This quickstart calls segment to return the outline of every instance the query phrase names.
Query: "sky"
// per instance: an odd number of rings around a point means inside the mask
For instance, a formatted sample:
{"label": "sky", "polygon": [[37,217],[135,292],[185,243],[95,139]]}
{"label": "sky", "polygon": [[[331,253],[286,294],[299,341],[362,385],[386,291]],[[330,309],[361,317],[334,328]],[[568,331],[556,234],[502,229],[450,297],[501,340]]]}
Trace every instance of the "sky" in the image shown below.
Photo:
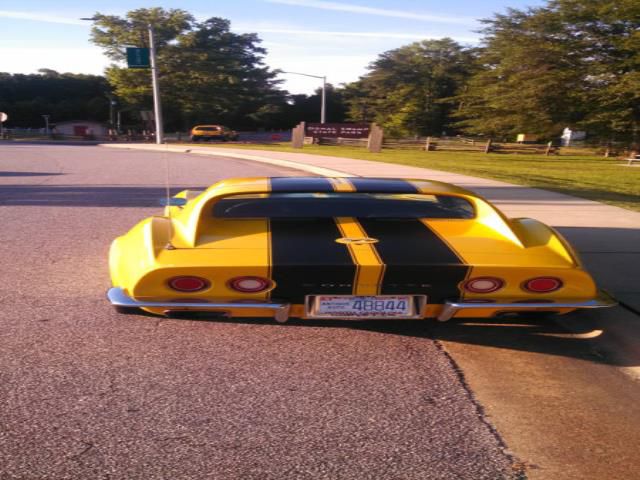
{"label": "sky", "polygon": [[[150,7],[179,8],[188,11],[200,20],[212,17],[222,17],[231,20],[231,29],[238,33],[254,32],[258,34],[268,52],[264,60],[270,68],[328,77],[327,81],[335,85],[353,81],[367,72],[367,67],[381,53],[419,40],[449,37],[465,45],[477,44],[480,38],[479,19],[492,17],[494,13],[504,13],[509,7],[521,9],[543,5],[545,0],[452,0],[448,2],[432,0],[238,0],[217,1],[192,0],[141,2],[129,0],[48,0],[0,0],[0,72],[19,73],[35,73],[40,67],[64,72],[100,74],[110,62],[89,39],[91,23],[80,19],[98,13],[120,16],[133,9]],[[322,80],[292,74],[281,74],[282,87],[293,93],[312,93]]]}

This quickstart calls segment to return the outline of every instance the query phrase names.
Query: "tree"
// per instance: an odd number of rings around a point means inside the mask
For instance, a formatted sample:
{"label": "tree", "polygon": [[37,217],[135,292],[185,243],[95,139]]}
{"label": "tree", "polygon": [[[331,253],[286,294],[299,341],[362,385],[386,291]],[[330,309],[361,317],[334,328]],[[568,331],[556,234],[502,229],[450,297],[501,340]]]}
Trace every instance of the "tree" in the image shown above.
{"label": "tree", "polygon": [[108,103],[107,96],[109,88],[105,78],[100,76],[65,73],[61,73],[47,69],[41,69],[38,74],[18,74],[0,73],[0,110],[9,113],[9,120],[6,126],[15,127],[38,127],[43,126],[42,114],[50,114],[52,123],[68,120],[87,120],[108,121]]}
{"label": "tree", "polygon": [[420,134],[425,135],[440,135],[444,130],[451,131],[450,115],[455,106],[442,100],[456,95],[465,83],[470,73],[473,55],[472,50],[464,48],[451,39],[446,38],[439,40],[428,40],[417,42],[383,53],[369,67],[370,71],[356,82],[346,85],[343,92],[349,107],[349,116],[352,120],[363,121],[375,121],[383,126],[392,135]]}
{"label": "tree", "polygon": [[581,101],[583,73],[579,58],[571,55],[573,40],[568,36],[560,19],[544,8],[521,11],[512,9],[505,15],[496,15],[494,19],[486,21],[484,45],[477,60],[478,68],[470,80],[465,92],[458,98],[462,106],[457,116],[463,120],[458,124],[471,133],[514,138],[516,133],[532,133],[547,137],[557,134],[566,126],[580,120],[583,114]]}
{"label": "tree", "polygon": [[575,48],[580,54],[586,73],[584,78],[586,113],[581,125],[591,133],[605,140],[627,140],[637,145],[640,141],[640,5],[637,0],[557,0],[550,2],[550,7],[566,26],[569,35],[575,39]]}
{"label": "tree", "polygon": [[[265,112],[276,110],[286,104],[286,93],[277,88],[276,71],[270,71],[263,63],[264,49],[258,46],[260,39],[254,34],[236,34],[230,31],[229,21],[219,18],[211,18],[199,23],[187,12],[177,9],[152,8],[129,11],[124,18],[96,13],[91,41],[103,48],[110,58],[120,63],[126,59],[126,46],[148,46],[147,25],[153,25],[155,35],[163,105],[169,114],[165,115],[169,127],[187,127],[195,123],[212,122],[228,124],[236,128],[251,126],[264,117]],[[151,85],[148,71],[122,68],[115,64],[107,69],[107,77],[116,94],[131,105],[142,110],[151,108]]]}
{"label": "tree", "polygon": [[511,9],[506,13],[485,21],[483,44],[478,60],[478,67],[463,94],[457,98],[463,106],[458,114],[459,126],[472,133],[511,137],[520,132],[535,133],[548,138],[556,137],[567,126],[586,128],[591,138],[637,140],[640,117],[640,35],[640,3],[635,0],[553,0],[543,7],[524,11]]}

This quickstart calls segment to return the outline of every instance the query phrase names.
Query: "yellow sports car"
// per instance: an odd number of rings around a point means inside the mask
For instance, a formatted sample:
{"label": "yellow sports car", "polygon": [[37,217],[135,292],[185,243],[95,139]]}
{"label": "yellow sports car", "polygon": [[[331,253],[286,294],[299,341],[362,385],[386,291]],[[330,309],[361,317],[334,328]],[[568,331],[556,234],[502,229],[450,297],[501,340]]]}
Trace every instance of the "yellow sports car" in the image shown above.
{"label": "yellow sports car", "polygon": [[226,179],[203,191],[183,191],[171,199],[163,215],[145,219],[111,245],[109,263],[113,287],[108,292],[108,300],[120,311],[139,309],[162,315],[193,313],[233,317],[272,317],[281,323],[292,317],[308,319],[406,319],[468,317],[489,317],[507,313],[540,312],[565,313],[582,308],[608,307],[616,303],[599,291],[569,244],[553,229],[531,218],[507,218],[487,201],[466,190],[436,181],[372,178],[281,177]]}
{"label": "yellow sports car", "polygon": [[201,141],[220,140],[224,141],[233,140],[233,141],[237,140],[239,136],[237,132],[221,125],[199,125],[192,128],[190,138],[192,142],[196,143]]}

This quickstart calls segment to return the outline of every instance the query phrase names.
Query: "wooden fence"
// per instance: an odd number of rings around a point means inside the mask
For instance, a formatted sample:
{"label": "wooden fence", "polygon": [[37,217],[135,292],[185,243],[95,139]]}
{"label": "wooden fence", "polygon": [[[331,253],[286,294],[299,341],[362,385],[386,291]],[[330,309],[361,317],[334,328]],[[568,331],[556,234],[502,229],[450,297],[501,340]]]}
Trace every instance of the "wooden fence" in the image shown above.
{"label": "wooden fence", "polygon": [[488,153],[492,152],[505,153],[550,154],[556,152],[557,147],[553,147],[551,143],[543,144],[513,143],[494,142],[492,139],[479,139],[460,137],[418,137],[410,139],[387,139],[384,143],[384,148],[432,151],[475,152]]}
{"label": "wooden fence", "polygon": [[[507,153],[550,154],[557,150],[549,144],[534,144],[502,143],[494,142],[490,139],[474,139],[459,137],[416,137],[412,138],[405,138],[383,139],[383,149],[404,150],[470,152],[488,153],[490,152]],[[305,137],[305,143],[310,144],[315,141],[318,145],[339,146],[367,147],[367,139],[335,138],[319,138],[314,140],[310,137]]]}

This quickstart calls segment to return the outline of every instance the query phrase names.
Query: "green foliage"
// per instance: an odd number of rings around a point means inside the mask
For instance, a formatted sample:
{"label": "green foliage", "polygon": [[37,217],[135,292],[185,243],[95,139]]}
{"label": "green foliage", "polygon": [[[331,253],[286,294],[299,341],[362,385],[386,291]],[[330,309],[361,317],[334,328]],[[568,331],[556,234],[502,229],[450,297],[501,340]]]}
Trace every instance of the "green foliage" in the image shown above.
{"label": "green foliage", "polygon": [[465,82],[470,73],[472,62],[472,51],[462,47],[451,39],[419,41],[382,54],[370,66],[370,71],[358,81],[346,86],[344,92],[349,108],[349,115],[352,120],[372,120],[383,126],[388,134],[395,135],[419,134],[424,135],[439,135],[445,130],[450,130],[450,112],[456,106],[441,100],[455,95]]}
{"label": "green foliage", "polygon": [[[145,8],[128,12],[124,18],[99,14],[94,15],[95,26],[92,31],[92,42],[104,48],[109,57],[116,61],[125,61],[127,46],[148,46],[148,25],[153,25],[156,43],[160,84],[168,128],[186,128],[197,123],[223,123],[238,128],[275,119],[274,112],[280,111],[286,103],[286,93],[277,88],[276,73],[265,67],[262,60],[266,51],[259,46],[260,40],[255,34],[237,34],[230,31],[229,21],[219,18],[212,18],[198,23],[191,14],[179,9]],[[117,95],[137,110],[152,109],[150,71],[123,68],[114,64],[106,72],[108,80]]]}
{"label": "green foliage", "polygon": [[512,9],[485,22],[484,45],[477,60],[479,68],[470,80],[465,92],[457,98],[462,104],[458,125],[470,133],[512,138],[516,133],[533,133],[549,138],[557,137],[565,126],[585,128],[592,138],[629,140],[636,141],[640,111],[640,77],[637,73],[640,62],[640,3],[634,0],[553,0],[544,7],[522,11]]}
{"label": "green foliage", "polygon": [[574,111],[579,104],[574,97],[580,86],[582,75],[574,59],[565,55],[569,41],[560,23],[542,8],[525,12],[512,10],[506,15],[498,15],[493,19],[485,22],[488,26],[484,29],[486,45],[480,52],[477,61],[479,68],[469,82],[465,93],[459,97],[462,107],[457,115],[465,119],[459,123],[469,133],[512,138],[518,133],[534,133],[549,138],[563,129],[572,117],[579,118],[580,112]]}
{"label": "green foliage", "polygon": [[91,75],[60,73],[47,69],[41,69],[39,74],[18,74],[0,73],[0,110],[9,114],[9,119],[4,126],[9,127],[38,128],[44,126],[42,115],[49,115],[52,123],[69,120],[87,120],[108,121],[109,107],[107,95],[109,91],[108,85],[104,77]]}
{"label": "green foliage", "polygon": [[379,122],[390,135],[436,135],[458,129],[466,133],[514,140],[517,133],[531,133],[547,139],[557,138],[565,127],[584,129],[592,140],[640,143],[640,2],[636,0],[549,0],[545,6],[523,10],[512,9],[484,21],[482,46],[477,49],[466,49],[449,39],[418,42],[384,53],[369,67],[370,71],[358,81],[344,86],[343,94],[349,107],[349,117],[353,120]]}
{"label": "green foliage", "polygon": [[[361,79],[337,89],[327,84],[327,115],[329,121],[377,122],[385,128],[387,136],[437,135],[463,132],[513,140],[517,133],[531,133],[554,140],[566,126],[587,130],[590,139],[640,144],[640,2],[636,0],[548,0],[544,6],[522,10],[511,9],[484,21],[483,40],[480,48],[466,48],[449,39],[420,41],[381,54]],[[42,114],[52,114],[52,120],[83,119],[108,120],[108,96],[115,93],[119,110],[129,110],[129,121],[141,110],[152,110],[150,71],[123,68],[127,46],[148,47],[148,25],[153,25],[158,53],[158,66],[167,129],[185,129],[196,123],[223,123],[235,128],[288,128],[300,121],[319,122],[320,92],[310,95],[290,95],[278,87],[277,73],[263,64],[265,52],[255,34],[233,34],[228,21],[217,17],[199,21],[181,9],[139,8],[122,17],[96,13],[91,38],[115,62],[106,70],[106,80],[99,76],[63,74],[50,70],[41,70],[40,75],[0,75],[0,110],[9,112],[13,126],[40,126]]]}
{"label": "green foliage", "polygon": [[584,96],[587,112],[581,126],[605,139],[614,140],[625,140],[636,144],[640,142],[640,51],[640,3],[636,0],[608,0],[604,1],[568,0],[555,0],[550,2],[550,8],[566,24],[568,32],[575,39],[576,51],[580,53],[585,72],[584,81]]}

